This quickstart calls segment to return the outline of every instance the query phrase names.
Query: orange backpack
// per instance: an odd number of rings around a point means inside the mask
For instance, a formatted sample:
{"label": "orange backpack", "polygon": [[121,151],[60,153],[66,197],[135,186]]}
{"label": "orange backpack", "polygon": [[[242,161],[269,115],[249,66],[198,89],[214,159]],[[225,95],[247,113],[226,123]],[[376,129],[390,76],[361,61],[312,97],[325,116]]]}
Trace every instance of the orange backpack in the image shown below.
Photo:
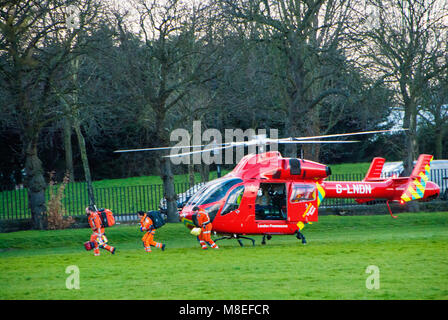
{"label": "orange backpack", "polygon": [[98,212],[102,222],[103,227],[110,227],[114,225],[115,225],[115,219],[111,210],[107,209],[100,209]]}

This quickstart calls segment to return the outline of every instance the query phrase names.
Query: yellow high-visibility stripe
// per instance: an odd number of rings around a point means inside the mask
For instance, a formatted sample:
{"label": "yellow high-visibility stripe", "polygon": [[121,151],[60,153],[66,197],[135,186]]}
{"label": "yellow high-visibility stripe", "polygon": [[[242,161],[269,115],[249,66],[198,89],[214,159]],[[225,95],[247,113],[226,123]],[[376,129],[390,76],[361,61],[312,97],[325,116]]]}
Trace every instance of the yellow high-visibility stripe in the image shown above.
{"label": "yellow high-visibility stripe", "polygon": [[416,185],[416,191],[417,189],[423,193],[424,193],[425,189],[425,188],[417,179],[414,181],[415,187]]}
{"label": "yellow high-visibility stripe", "polygon": [[420,196],[412,187],[411,185],[409,189],[409,190],[414,198],[418,199],[419,197],[420,199]]}
{"label": "yellow high-visibility stripe", "polygon": [[401,199],[405,201],[406,202],[412,201],[411,200],[408,196],[407,194],[403,194],[401,197]]}

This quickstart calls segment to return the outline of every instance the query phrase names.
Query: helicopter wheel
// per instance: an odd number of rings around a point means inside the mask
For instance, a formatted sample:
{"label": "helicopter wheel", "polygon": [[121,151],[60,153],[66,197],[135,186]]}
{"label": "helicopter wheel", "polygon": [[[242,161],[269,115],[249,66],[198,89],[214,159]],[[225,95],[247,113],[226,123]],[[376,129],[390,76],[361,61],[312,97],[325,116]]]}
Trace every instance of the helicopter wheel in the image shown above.
{"label": "helicopter wheel", "polygon": [[269,240],[271,240],[272,236],[270,235],[263,235],[263,238],[261,244],[264,245],[266,244],[266,239]]}
{"label": "helicopter wheel", "polygon": [[299,231],[298,230],[296,235],[297,239],[301,240],[302,244],[304,244],[305,246],[306,242],[307,244],[305,236]]}

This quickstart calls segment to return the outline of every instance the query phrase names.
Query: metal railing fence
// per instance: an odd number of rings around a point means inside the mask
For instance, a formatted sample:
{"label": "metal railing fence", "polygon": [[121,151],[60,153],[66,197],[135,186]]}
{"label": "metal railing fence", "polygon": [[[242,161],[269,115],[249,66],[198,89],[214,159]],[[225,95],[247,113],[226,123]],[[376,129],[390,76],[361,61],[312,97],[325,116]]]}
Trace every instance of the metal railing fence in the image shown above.
{"label": "metal railing fence", "polygon": [[[156,185],[144,185],[113,187],[94,188],[94,195],[98,207],[111,209],[117,215],[123,215],[134,214],[138,211],[158,210],[163,196],[163,185],[160,184]],[[0,220],[10,220],[29,219],[31,216],[28,206],[28,201],[27,188],[15,190],[8,190],[0,191]],[[66,184],[64,192],[64,196],[62,200],[67,216],[81,216],[85,214],[85,208],[88,203],[87,184],[80,182]],[[430,172],[430,180],[436,183],[441,187],[441,200],[448,200],[448,169],[437,169]],[[359,204],[353,199],[332,199],[326,198],[320,206],[325,207],[355,206]],[[334,174],[329,177],[327,181],[360,181],[364,178],[364,174]],[[191,186],[187,183],[175,183],[175,193],[179,194],[187,191]],[[50,200],[50,191],[47,187],[45,194],[46,201]],[[59,186],[54,186],[55,191]],[[382,201],[374,201],[379,203]]]}

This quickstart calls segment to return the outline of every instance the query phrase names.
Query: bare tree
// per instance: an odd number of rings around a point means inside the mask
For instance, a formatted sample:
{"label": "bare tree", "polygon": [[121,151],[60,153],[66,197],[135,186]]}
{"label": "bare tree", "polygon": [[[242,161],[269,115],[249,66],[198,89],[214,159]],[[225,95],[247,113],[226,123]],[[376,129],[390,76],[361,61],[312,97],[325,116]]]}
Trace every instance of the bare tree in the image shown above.
{"label": "bare tree", "polygon": [[441,73],[445,72],[448,66],[446,58],[446,54],[448,31],[448,3],[443,0],[366,0],[365,5],[365,31],[361,49],[367,61],[366,68],[369,73],[386,82],[395,90],[395,96],[400,109],[404,113],[403,127],[408,129],[406,136],[406,148],[404,153],[405,173],[409,174],[413,166],[413,161],[416,157],[418,152],[417,138],[417,119],[425,103],[424,98],[426,89]]}
{"label": "bare tree", "polygon": [[[252,23],[260,28],[260,39],[270,39],[276,46],[281,54],[279,67],[275,73],[282,83],[278,88],[284,92],[285,101],[283,106],[286,117],[285,131],[292,136],[297,136],[302,134],[313,135],[319,135],[322,131],[331,128],[323,128],[320,118],[322,111],[322,103],[330,97],[339,95],[346,96],[348,92],[344,86],[331,86],[329,81],[335,73],[335,68],[321,67],[330,64],[337,68],[337,62],[338,56],[343,56],[342,49],[346,32],[351,23],[352,1],[344,0],[272,1],[267,0],[233,1],[225,1],[224,9],[236,18],[240,23]],[[319,156],[319,149],[316,145],[309,153],[310,158],[317,160]],[[338,109],[334,114],[342,114],[343,110]],[[291,155],[296,156],[295,150],[290,150]],[[331,61],[333,56],[336,61]]]}
{"label": "bare tree", "polygon": [[[126,73],[121,75],[132,89],[135,96],[139,98],[140,103],[138,112],[142,115],[141,125],[148,131],[153,131],[156,137],[145,143],[158,146],[170,146],[170,132],[173,128],[172,115],[179,111],[179,103],[196,84],[206,82],[211,78],[208,74],[211,64],[207,63],[206,49],[207,44],[201,40],[201,34],[204,30],[203,12],[207,7],[203,5],[191,5],[188,1],[170,0],[162,2],[154,0],[135,0],[133,4],[138,15],[138,25],[139,35],[143,40],[127,51],[129,64]],[[169,158],[164,157],[160,153],[158,158],[161,177],[163,181],[164,195],[167,201],[168,222],[178,222],[176,198],[171,162]],[[118,22],[122,35],[126,32],[122,23]]]}
{"label": "bare tree", "polygon": [[444,143],[444,138],[448,132],[448,68],[444,73],[440,75],[430,83],[430,87],[425,88],[424,93],[424,103],[419,110],[419,117],[423,120],[426,125],[426,128],[431,128],[434,133],[434,143],[435,147],[434,154],[435,158],[439,159],[443,159],[444,153],[443,147]]}
{"label": "bare tree", "polygon": [[[60,80],[62,66],[70,61],[71,45],[77,33],[77,28],[70,32],[67,27],[67,6],[76,4],[79,9],[80,18],[79,23],[81,28],[88,21],[87,17],[93,10],[92,1],[88,0],[76,1],[67,1],[47,0],[41,1],[24,0],[20,1],[1,1],[0,6],[0,55],[6,55],[5,64],[0,65],[0,72],[5,82],[5,87],[10,91],[14,101],[8,111],[21,133],[26,174],[26,185],[28,189],[28,198],[34,228],[41,229],[45,228],[44,214],[46,210],[44,193],[47,185],[44,178],[42,163],[38,156],[38,142],[40,133],[45,126],[61,118],[65,112],[60,110],[54,102],[54,95],[53,88],[55,83]],[[61,33],[65,35],[62,43],[57,40]]]}

